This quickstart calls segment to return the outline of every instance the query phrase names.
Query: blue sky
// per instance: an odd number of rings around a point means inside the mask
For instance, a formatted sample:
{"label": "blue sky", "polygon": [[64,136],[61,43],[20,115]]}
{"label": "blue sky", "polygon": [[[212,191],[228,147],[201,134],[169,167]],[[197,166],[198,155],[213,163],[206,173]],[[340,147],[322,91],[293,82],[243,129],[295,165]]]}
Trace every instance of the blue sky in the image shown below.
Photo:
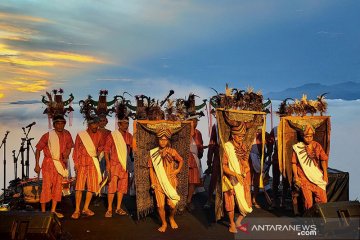
{"label": "blue sky", "polygon": [[147,1],[87,1],[83,0],[73,1],[4,1],[0,2],[0,101],[6,102],[19,100],[36,99],[47,91],[60,87],[65,89],[65,94],[73,92],[77,100],[84,98],[87,94],[96,95],[99,89],[109,89],[111,96],[127,90],[134,95],[143,93],[154,96],[165,96],[172,87],[178,96],[186,96],[191,90],[204,98],[213,94],[209,86],[223,91],[226,81],[233,87],[244,88],[250,86],[265,93],[271,91],[277,91],[314,82],[328,84],[350,81],[360,82],[360,29],[357,25],[360,21],[360,1],[256,1],[165,1],[161,0]]}
{"label": "blue sky", "polygon": [[[34,138],[39,137],[47,127],[47,119],[43,113],[44,104],[15,105],[6,103],[14,101],[40,99],[44,92],[59,88],[65,89],[64,100],[72,92],[77,102],[90,94],[96,99],[99,89],[109,89],[109,97],[127,91],[133,95],[144,94],[163,99],[171,88],[175,90],[175,97],[185,97],[192,91],[203,98],[213,95],[212,87],[224,92],[225,83],[229,83],[230,87],[245,88],[251,86],[265,94],[271,91],[279,91],[309,83],[333,84],[348,81],[360,82],[360,1],[354,0],[305,0],[221,1],[203,0],[193,1],[137,0],[71,0],[22,0],[0,0],[0,135],[10,129],[9,146],[16,148],[22,127],[36,120]],[[358,155],[359,149],[355,146],[359,120],[359,101],[344,102],[332,100],[329,111],[333,122],[331,161],[331,166],[351,173],[351,200],[360,195],[355,171],[359,164],[353,157]],[[75,127],[70,128],[73,134],[84,127],[75,103]],[[208,131],[205,118],[201,124],[203,132]],[[13,166],[8,163],[9,173]]]}

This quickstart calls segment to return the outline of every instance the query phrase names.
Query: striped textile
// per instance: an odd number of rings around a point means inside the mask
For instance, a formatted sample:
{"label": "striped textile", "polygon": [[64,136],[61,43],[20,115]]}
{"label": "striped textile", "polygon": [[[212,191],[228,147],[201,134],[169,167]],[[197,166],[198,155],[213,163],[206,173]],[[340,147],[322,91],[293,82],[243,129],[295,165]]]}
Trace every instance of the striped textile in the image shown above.
{"label": "striped textile", "polygon": [[[51,201],[49,200],[61,201],[62,191],[62,182],[63,178],[56,170],[48,144],[49,140],[49,132],[46,132],[40,139],[36,146],[37,150],[43,151],[44,157],[41,167],[41,172],[43,177],[42,186],[42,191],[40,195],[40,203],[45,203]],[[59,138],[60,151],[63,155],[60,155],[60,160],[64,167],[66,165],[62,162],[62,158],[64,153],[70,153],[71,149],[74,145],[70,132],[66,130],[62,132],[57,134]]]}
{"label": "striped textile", "polygon": [[[120,178],[119,176],[120,174],[115,175],[111,175],[111,180],[109,183],[108,189],[108,193],[112,194],[113,193],[117,192],[125,194],[127,193],[128,185],[128,174],[125,172]],[[116,171],[115,169],[114,171]]]}
{"label": "striped textile", "polygon": [[200,173],[195,160],[193,154],[190,154],[189,161],[189,173],[188,171],[189,178],[188,183],[191,184],[200,184]]}
{"label": "striped textile", "polygon": [[[86,190],[90,192],[98,192],[99,188],[99,185],[97,171],[94,165],[88,165],[86,166],[79,166],[77,170],[76,181],[76,185],[75,190],[78,191],[82,191]],[[86,184],[86,188],[85,190],[85,186]]]}
{"label": "striped textile", "polygon": [[42,184],[42,190],[40,196],[40,203],[46,203],[52,200],[54,200],[58,202],[61,201],[62,193],[62,185],[63,177],[59,174],[58,173],[53,163],[52,159],[48,159],[48,160],[43,162],[42,167],[42,177],[43,175]]}

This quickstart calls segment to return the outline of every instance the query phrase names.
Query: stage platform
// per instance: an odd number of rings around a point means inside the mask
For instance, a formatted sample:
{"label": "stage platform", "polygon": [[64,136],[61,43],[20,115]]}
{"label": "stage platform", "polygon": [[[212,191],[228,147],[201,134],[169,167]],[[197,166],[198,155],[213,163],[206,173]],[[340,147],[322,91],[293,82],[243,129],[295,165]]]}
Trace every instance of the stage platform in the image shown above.
{"label": "stage platform", "polygon": [[[140,220],[136,219],[136,205],[135,198],[127,195],[124,196],[122,207],[129,213],[125,216],[120,216],[113,212],[113,218],[105,218],[104,216],[107,209],[107,197],[93,197],[90,207],[95,213],[95,216],[89,217],[82,216],[77,220],[70,219],[75,207],[75,201],[74,194],[63,198],[62,202],[58,204],[57,210],[66,216],[60,220],[63,231],[62,239],[157,239],[235,239],[235,235],[228,232],[228,220],[227,216],[215,223],[214,205],[209,209],[204,209],[203,207],[207,199],[207,192],[195,194],[193,200],[196,209],[190,213],[185,210],[182,215],[177,215],[175,219],[179,225],[179,229],[173,230],[169,225],[166,233],[161,233],[156,230],[160,227],[160,220],[156,211],[144,219]],[[265,223],[270,224],[274,222],[274,218],[285,217],[294,217],[290,195],[285,198],[284,204],[287,208],[280,208],[277,202],[277,208],[271,209],[267,203],[263,191],[258,196],[258,201],[261,207],[260,209],[253,208],[253,212],[246,217],[243,223],[254,223],[260,220]],[[331,201],[343,200],[348,201],[348,174],[343,173],[338,171],[334,172],[329,171],[329,183],[328,196]],[[35,211],[39,211],[40,203],[27,205],[28,212]],[[267,191],[271,197],[271,188]],[[82,207],[85,197],[85,195],[82,200]],[[116,203],[116,196],[114,202],[114,207]]]}
{"label": "stage platform", "polygon": [[[202,209],[207,197],[206,193],[198,193],[194,198],[195,210],[190,213],[186,211],[175,218],[180,228],[175,231],[168,226],[166,233],[161,233],[156,230],[160,227],[160,220],[156,212],[144,219],[139,221],[136,219],[135,198],[128,196],[124,197],[123,204],[123,208],[127,210],[129,215],[125,216],[121,216],[114,214],[112,218],[104,218],[108,199],[104,198],[93,199],[90,208],[95,212],[95,216],[89,217],[82,216],[77,220],[70,219],[74,209],[74,199],[70,197],[63,198],[63,203],[59,204],[58,210],[66,216],[60,220],[65,234],[70,239],[165,239],[234,239],[234,235],[228,232],[228,222],[227,218],[215,223],[214,209]],[[268,210],[264,202],[264,198],[261,193],[259,197],[259,202],[263,205],[263,209],[254,209],[254,212],[248,216],[244,222],[251,221],[251,218],[266,217],[293,216],[291,209],[277,209],[272,211]]]}

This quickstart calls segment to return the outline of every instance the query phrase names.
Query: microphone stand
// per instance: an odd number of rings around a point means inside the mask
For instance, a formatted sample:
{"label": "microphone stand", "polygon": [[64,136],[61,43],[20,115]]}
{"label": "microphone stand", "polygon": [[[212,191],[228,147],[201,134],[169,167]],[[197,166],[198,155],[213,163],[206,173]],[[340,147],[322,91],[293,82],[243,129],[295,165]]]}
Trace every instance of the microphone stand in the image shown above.
{"label": "microphone stand", "polygon": [[32,150],[34,155],[35,155],[35,152],[32,145],[31,146],[31,141],[35,139],[34,138],[31,138],[27,139],[27,152],[25,166],[26,164],[26,175],[28,179],[29,177],[29,164],[30,160],[29,162],[30,158],[30,148],[29,148],[30,146]]}
{"label": "microphone stand", "polygon": [[32,150],[34,155],[35,155],[35,152],[32,145],[31,146],[31,141],[35,139],[33,138],[28,138],[29,132],[31,131],[32,125],[30,125],[30,126],[27,132],[26,132],[24,127],[22,128],[25,135],[24,141],[25,140],[27,143],[25,150],[26,148],[26,159],[25,163],[26,169],[26,173],[25,178],[29,178],[29,167],[30,151],[30,146]]}
{"label": "microphone stand", "polygon": [[5,202],[6,196],[6,143],[7,137],[9,133],[9,131],[6,131],[5,135],[2,141],[2,144],[0,146],[0,150],[3,145],[4,147],[4,157],[3,161],[4,169],[4,197],[3,202]]}
{"label": "microphone stand", "polygon": [[20,162],[22,170],[21,179],[24,180],[25,178],[25,170],[24,157],[24,153],[25,149],[24,146],[25,142],[25,138],[21,138],[22,141],[21,144],[18,155],[17,154],[16,160],[18,159],[19,155],[21,156],[21,160]]}
{"label": "microphone stand", "polygon": [[17,160],[18,160],[16,156],[15,155],[15,150],[12,151],[13,155],[14,169],[14,174],[16,180],[17,178]]}
{"label": "microphone stand", "polygon": [[[17,157],[15,157],[15,151],[13,151],[14,156],[15,170],[15,176],[17,176],[17,162],[20,154],[21,159],[20,163],[22,168],[21,179],[24,180],[28,178],[29,176],[29,161],[30,155],[29,150],[30,152],[30,145],[35,156],[35,152],[31,144],[31,140],[34,140],[34,138],[28,138],[28,135],[30,131],[32,126],[30,126],[28,131],[26,133],[25,128],[26,127],[22,127],[23,132],[25,136],[25,137],[20,139],[22,140],[21,144]],[[24,153],[26,149],[27,153],[26,154],[27,159],[24,162],[25,158]],[[26,147],[24,147],[25,143],[26,141],[27,143]],[[25,170],[25,165],[26,167],[26,173]]]}

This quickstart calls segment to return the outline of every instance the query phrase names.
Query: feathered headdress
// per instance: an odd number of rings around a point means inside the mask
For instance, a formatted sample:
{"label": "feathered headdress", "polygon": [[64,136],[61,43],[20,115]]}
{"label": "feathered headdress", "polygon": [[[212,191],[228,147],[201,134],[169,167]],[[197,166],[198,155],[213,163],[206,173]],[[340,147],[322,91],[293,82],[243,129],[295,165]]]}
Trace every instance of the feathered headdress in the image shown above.
{"label": "feathered headdress", "polygon": [[87,99],[79,101],[80,111],[80,112],[83,116],[86,121],[91,120],[93,116],[97,116],[95,109],[96,109],[91,100],[91,98],[87,98]]}
{"label": "feathered headdress", "polygon": [[122,96],[116,95],[116,97],[115,95],[111,101],[107,101],[108,90],[103,89],[99,91],[99,96],[98,101],[93,100],[91,95],[88,95],[88,97],[85,101],[89,101],[94,108],[95,113],[99,116],[110,116],[114,111],[115,113],[115,108],[114,106],[118,98]]}
{"label": "feathered headdress", "polygon": [[[169,93],[159,104],[159,101],[144,95],[139,95],[135,96],[137,104],[136,109],[136,119],[142,120],[146,119],[151,120],[164,120],[165,118],[165,113],[163,109],[162,111],[162,107],[168,100],[169,102],[169,97],[175,92],[171,89]],[[167,111],[168,113],[172,111],[172,110],[168,109]]]}
{"label": "feathered headdress", "polygon": [[[318,113],[321,117],[327,110],[327,104],[325,100],[325,95],[328,93],[325,93],[320,96],[318,96],[316,100],[308,100],[307,95],[303,94],[302,98],[299,100],[297,99],[287,98],[280,104],[279,109],[277,112],[278,115],[283,116],[289,116],[293,115],[298,116],[305,116],[309,114],[313,116]],[[293,103],[287,103],[288,100],[293,100]]]}
{"label": "feathered headdress", "polygon": [[205,107],[206,107],[206,101],[208,100],[204,99],[202,104],[198,105],[195,104],[195,98],[200,96],[195,95],[194,93],[190,93],[187,99],[177,99],[176,102],[176,106],[177,114],[176,114],[179,120],[188,120],[191,118],[199,118],[205,115],[204,114],[201,110]]}
{"label": "feathered headdress", "polygon": [[266,111],[266,107],[272,102],[268,99],[266,103],[263,103],[264,100],[261,91],[255,92],[252,87],[249,87],[245,90],[234,88],[230,88],[226,83],[225,89],[225,93],[218,93],[213,87],[212,89],[217,93],[210,98],[210,103],[213,108],[235,109],[236,110],[260,111]]}
{"label": "feathered headdress", "polygon": [[[46,92],[46,96],[42,95],[42,101],[46,106],[46,108],[43,113],[48,115],[49,124],[49,128],[51,128],[51,120],[54,116],[61,115],[65,116],[69,113],[70,114],[69,119],[70,117],[69,125],[71,126],[72,120],[71,122],[72,118],[71,114],[74,110],[71,105],[72,101],[73,101],[74,97],[71,93],[69,96],[70,96],[68,100],[64,101],[62,100],[63,89],[59,88],[61,89],[56,89],[52,90],[52,94],[48,92]],[[47,95],[47,100],[46,98]]]}
{"label": "feathered headdress", "polygon": [[135,117],[135,115],[131,110],[129,106],[131,106],[129,100],[126,100],[124,96],[120,96],[120,100],[118,102],[117,100],[116,106],[115,108],[117,121],[128,121],[130,117],[131,118],[134,119]]}

